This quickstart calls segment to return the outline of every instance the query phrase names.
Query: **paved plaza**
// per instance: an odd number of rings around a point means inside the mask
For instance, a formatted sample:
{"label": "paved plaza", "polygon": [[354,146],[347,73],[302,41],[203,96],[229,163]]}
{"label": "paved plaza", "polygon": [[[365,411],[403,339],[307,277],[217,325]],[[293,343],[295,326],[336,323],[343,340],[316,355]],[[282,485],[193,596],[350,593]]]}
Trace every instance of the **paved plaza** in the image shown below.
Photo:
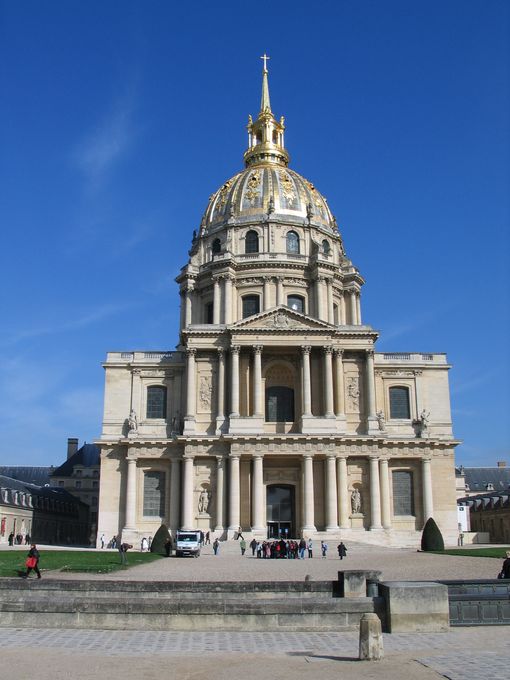
{"label": "paved plaza", "polygon": [[[316,541],[314,547],[314,558],[301,560],[265,560],[252,557],[250,548],[242,558],[238,541],[222,542],[218,556],[213,555],[212,546],[203,547],[201,558],[166,558],[106,575],[59,572],[55,571],[44,573],[44,547],[41,547],[41,567],[45,578],[72,579],[186,581],[303,580],[307,575],[313,580],[335,580],[340,569],[374,569],[382,571],[382,580],[420,580],[477,578],[484,579],[496,578],[501,566],[501,560],[478,557],[468,557],[441,555],[419,552],[414,549],[388,548],[357,543],[347,543],[348,552],[346,559],[340,560],[336,551],[336,543],[330,543],[327,559],[322,559],[320,555],[320,542]],[[118,559],[118,551],[112,551],[112,559]]]}

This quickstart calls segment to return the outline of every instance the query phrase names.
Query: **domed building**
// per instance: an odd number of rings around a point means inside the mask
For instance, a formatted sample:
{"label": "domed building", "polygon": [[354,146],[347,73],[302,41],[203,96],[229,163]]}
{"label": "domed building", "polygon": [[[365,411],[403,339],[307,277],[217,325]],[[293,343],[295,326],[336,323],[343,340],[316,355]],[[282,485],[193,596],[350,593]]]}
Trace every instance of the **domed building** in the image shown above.
{"label": "domed building", "polygon": [[164,523],[172,530],[196,528],[228,540],[241,528],[245,537],[336,537],[385,545],[416,545],[427,517],[434,517],[447,541],[457,539],[454,453],[446,355],[439,354],[375,352],[378,332],[362,322],[360,295],[364,280],[346,254],[338,225],[325,197],[311,182],[289,168],[284,119],[277,120],[271,109],[267,68],[264,60],[260,113],[248,122],[248,148],[244,155],[244,170],[226,181],[210,198],[199,228],[194,232],[188,260],[177,278],[181,301],[180,337],[176,352],[112,352],[107,355],[104,421],[101,438],[101,483],[98,535],[119,535],[134,544]]}

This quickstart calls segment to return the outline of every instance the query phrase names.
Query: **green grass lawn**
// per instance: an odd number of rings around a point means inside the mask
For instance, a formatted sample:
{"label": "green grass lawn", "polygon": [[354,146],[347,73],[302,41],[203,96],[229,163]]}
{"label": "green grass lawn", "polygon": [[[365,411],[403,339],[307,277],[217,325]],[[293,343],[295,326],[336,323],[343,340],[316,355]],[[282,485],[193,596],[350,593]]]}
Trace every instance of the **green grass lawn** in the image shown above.
{"label": "green grass lawn", "polygon": [[[91,573],[107,573],[125,568],[120,563],[120,556],[118,552],[93,551],[70,551],[42,550],[39,565],[41,572],[55,570]],[[20,571],[25,571],[25,562],[28,551],[28,547],[26,552],[16,550],[11,552],[4,550],[0,552],[0,577],[13,577],[18,576]],[[128,567],[151,562],[162,557],[160,554],[133,552],[127,552]]]}
{"label": "green grass lawn", "polygon": [[464,548],[451,549],[442,551],[431,551],[435,554],[446,555],[469,556],[474,557],[485,557],[503,559],[506,557],[506,551],[510,550],[510,546],[505,547],[483,548],[474,548],[470,549]]}

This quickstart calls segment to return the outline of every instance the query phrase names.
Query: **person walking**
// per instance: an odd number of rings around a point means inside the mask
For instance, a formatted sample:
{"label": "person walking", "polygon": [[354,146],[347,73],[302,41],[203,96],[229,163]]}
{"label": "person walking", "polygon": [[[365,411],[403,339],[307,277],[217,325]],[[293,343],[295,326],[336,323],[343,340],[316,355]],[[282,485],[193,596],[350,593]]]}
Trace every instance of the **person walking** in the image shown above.
{"label": "person walking", "polygon": [[347,549],[343,542],[340,542],[338,546],[337,547],[338,553],[340,560],[343,560],[344,557],[346,557]]}
{"label": "person walking", "polygon": [[241,538],[239,546],[240,544],[241,555],[244,556],[246,549],[246,540],[243,538]]}
{"label": "person walking", "polygon": [[322,540],[321,543],[321,550],[322,558],[324,559],[327,557],[328,545],[325,541]]}
{"label": "person walking", "polygon": [[503,563],[502,566],[500,574],[499,573],[498,578],[505,579],[510,579],[510,551],[506,551],[506,558]]}
{"label": "person walking", "polygon": [[104,533],[103,533],[100,538],[101,549],[104,549],[105,545],[105,537]]}
{"label": "person walking", "polygon": [[205,545],[209,545],[211,544],[210,537],[210,531],[208,530],[205,535]]}
{"label": "person walking", "polygon": [[308,552],[308,558],[313,558],[313,542],[311,538],[309,538],[307,546]]}
{"label": "person walking", "polygon": [[252,556],[256,556],[255,555],[257,548],[257,542],[255,538],[253,538],[249,545],[252,551]]}
{"label": "person walking", "polygon": [[147,552],[148,550],[148,542],[146,537],[143,537],[141,541],[141,552]]}
{"label": "person walking", "polygon": [[213,543],[213,551],[215,556],[217,556],[219,551],[220,544],[218,538],[215,538],[214,542]]}
{"label": "person walking", "polygon": [[299,553],[299,559],[304,559],[305,552],[306,548],[306,542],[304,538],[301,538],[299,544],[299,549],[298,547]]}
{"label": "person walking", "polygon": [[36,574],[38,579],[42,578],[38,565],[40,557],[40,554],[37,548],[36,544],[32,544],[27,556],[26,563],[27,571],[23,578],[28,578],[31,571],[34,570]]}

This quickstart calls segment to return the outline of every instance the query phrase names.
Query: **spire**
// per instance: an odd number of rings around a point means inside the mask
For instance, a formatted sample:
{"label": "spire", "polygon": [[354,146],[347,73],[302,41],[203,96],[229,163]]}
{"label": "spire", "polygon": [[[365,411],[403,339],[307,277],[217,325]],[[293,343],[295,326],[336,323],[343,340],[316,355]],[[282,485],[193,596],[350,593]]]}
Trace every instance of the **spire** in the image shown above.
{"label": "spire", "polygon": [[283,116],[278,123],[271,109],[269,91],[267,61],[271,58],[265,54],[261,58],[263,62],[261,106],[258,116],[255,122],[249,115],[248,124],[248,148],[244,155],[245,166],[264,163],[269,163],[287,166],[289,162],[289,156],[284,147],[284,132],[285,128]]}
{"label": "spire", "polygon": [[260,57],[264,63],[263,70],[262,87],[262,91],[260,113],[268,112],[269,113],[271,112],[270,99],[269,93],[268,78],[267,61],[271,58],[264,53],[264,55]]}

